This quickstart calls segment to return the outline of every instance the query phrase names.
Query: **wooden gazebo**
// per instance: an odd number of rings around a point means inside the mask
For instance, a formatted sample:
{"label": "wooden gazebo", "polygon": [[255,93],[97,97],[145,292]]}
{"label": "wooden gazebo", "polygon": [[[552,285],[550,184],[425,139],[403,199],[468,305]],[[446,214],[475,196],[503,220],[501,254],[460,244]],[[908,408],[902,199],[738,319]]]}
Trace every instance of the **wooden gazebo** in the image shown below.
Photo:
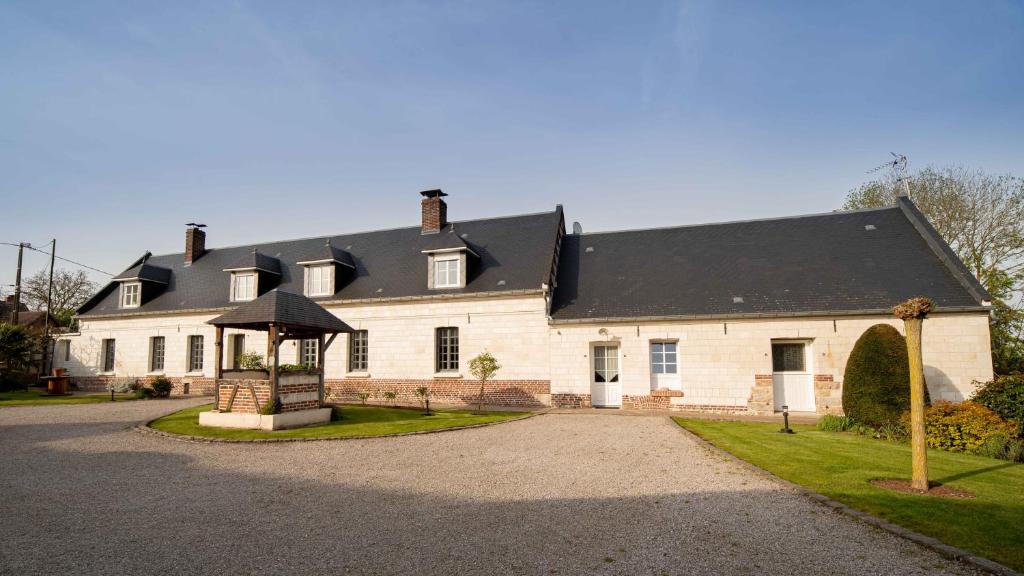
{"label": "wooden gazebo", "polygon": [[[306,419],[295,413],[275,424],[264,422],[258,417],[265,409],[267,402],[280,406],[280,414],[321,409],[324,398],[324,360],[326,351],[339,333],[354,332],[351,327],[316,303],[302,295],[274,290],[207,322],[215,326],[215,363],[216,401],[213,416],[207,416],[210,424],[223,426],[273,428],[304,424]],[[224,329],[236,329],[268,332],[266,377],[244,378],[226,378],[223,369]],[[308,372],[283,375],[279,371],[281,342],[290,339],[315,339],[318,343],[317,366]],[[247,394],[244,400],[236,402],[236,396],[241,389]],[[263,414],[264,418],[273,415]]]}

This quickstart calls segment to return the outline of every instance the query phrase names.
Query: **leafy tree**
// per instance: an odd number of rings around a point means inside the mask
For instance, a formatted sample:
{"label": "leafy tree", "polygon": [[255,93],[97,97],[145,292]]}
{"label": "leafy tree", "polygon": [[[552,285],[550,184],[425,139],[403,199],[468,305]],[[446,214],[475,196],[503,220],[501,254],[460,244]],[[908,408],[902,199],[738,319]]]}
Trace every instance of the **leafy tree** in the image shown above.
{"label": "leafy tree", "polygon": [[[943,168],[925,168],[908,178],[909,195],[944,239],[993,297],[994,312],[991,327],[993,362],[996,373],[1002,374],[1024,372],[1024,309],[1022,305],[1021,290],[1024,279],[1024,180],[1011,175],[992,175],[981,171],[956,166]],[[877,180],[864,184],[848,194],[843,208],[854,209],[894,205],[896,197],[905,191],[896,174],[890,173]]]}
{"label": "leafy tree", "polygon": [[0,366],[5,372],[9,370],[15,371],[27,368],[31,361],[32,356],[40,347],[39,339],[23,326],[4,323],[0,323]]}
{"label": "leafy tree", "polygon": [[480,381],[480,387],[477,412],[482,411],[486,382],[494,376],[499,371],[501,367],[495,357],[488,352],[483,352],[470,360],[469,367],[471,374]]}
{"label": "leafy tree", "polygon": [[[51,313],[63,325],[68,325],[76,309],[87,301],[98,289],[97,285],[89,279],[83,271],[74,271],[63,269],[54,270]],[[49,273],[44,270],[29,277],[23,281],[22,290],[22,300],[31,308],[37,310],[46,309],[49,286]]]}

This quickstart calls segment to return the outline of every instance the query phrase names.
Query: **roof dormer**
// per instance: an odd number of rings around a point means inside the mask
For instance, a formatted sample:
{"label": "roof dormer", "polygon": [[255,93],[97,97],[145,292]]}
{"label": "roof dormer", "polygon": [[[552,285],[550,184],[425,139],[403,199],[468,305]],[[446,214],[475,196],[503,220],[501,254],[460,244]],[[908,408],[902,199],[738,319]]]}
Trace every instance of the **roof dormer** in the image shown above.
{"label": "roof dormer", "polygon": [[304,267],[304,292],[307,297],[327,297],[332,296],[343,286],[345,282],[355,270],[355,263],[350,253],[332,245],[328,238],[323,246],[314,251],[297,263]]}
{"label": "roof dormer", "polygon": [[281,278],[281,268],[280,261],[276,258],[261,253],[254,247],[251,252],[223,271],[231,273],[230,290],[230,301],[235,302],[241,302],[253,300],[259,296],[275,287]]}
{"label": "roof dormer", "polygon": [[454,224],[450,224],[436,236],[432,237],[426,248],[421,252],[427,255],[428,263],[428,288],[441,290],[465,288],[468,282],[470,267],[479,257],[472,249],[462,236],[456,233]]}
{"label": "roof dormer", "polygon": [[111,279],[119,284],[119,307],[127,309],[138,308],[165,290],[169,283],[172,273],[170,269],[156,266],[146,262],[151,255],[148,251],[137,263]]}

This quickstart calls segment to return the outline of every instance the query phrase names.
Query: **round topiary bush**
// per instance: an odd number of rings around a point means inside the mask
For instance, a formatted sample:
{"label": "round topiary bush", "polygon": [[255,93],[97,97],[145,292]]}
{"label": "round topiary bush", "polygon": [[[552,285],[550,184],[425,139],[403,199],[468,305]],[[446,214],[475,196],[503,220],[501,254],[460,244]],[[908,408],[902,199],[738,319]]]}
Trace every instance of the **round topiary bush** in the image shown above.
{"label": "round topiary bush", "polygon": [[846,365],[843,384],[842,403],[844,413],[858,423],[876,427],[899,422],[902,414],[910,409],[910,381],[906,340],[894,327],[886,324],[877,324],[866,330],[856,342]]}

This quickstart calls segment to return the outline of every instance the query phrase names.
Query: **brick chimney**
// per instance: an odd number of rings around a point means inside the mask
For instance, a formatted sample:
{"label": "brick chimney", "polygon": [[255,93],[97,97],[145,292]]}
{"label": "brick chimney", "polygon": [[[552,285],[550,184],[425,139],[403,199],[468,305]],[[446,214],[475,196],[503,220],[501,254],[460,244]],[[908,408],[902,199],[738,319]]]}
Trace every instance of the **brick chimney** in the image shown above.
{"label": "brick chimney", "polygon": [[205,252],[205,244],[206,234],[202,229],[203,225],[194,226],[190,225],[186,232],[185,260],[185,264],[189,265],[200,258]]}
{"label": "brick chimney", "polygon": [[422,223],[421,234],[437,233],[447,225],[447,207],[445,201],[441,198],[448,195],[439,189],[419,192],[423,198],[421,202],[422,214]]}

